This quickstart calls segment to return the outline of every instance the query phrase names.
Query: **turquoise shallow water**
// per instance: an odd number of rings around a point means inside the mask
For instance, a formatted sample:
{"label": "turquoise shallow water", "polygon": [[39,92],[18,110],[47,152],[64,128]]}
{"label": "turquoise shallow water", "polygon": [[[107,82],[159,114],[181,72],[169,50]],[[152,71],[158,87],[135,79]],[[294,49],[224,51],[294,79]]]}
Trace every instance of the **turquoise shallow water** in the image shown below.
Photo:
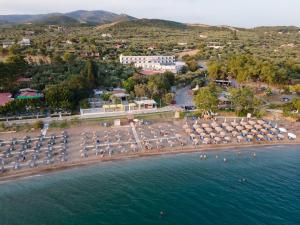
{"label": "turquoise shallow water", "polygon": [[[182,225],[197,224],[260,225],[264,224],[277,225],[300,225],[300,146],[282,146],[242,150],[240,156],[237,150],[229,150],[218,152],[208,152],[208,160],[199,160],[200,153],[175,155],[106,163],[82,169],[77,169],[6,183],[0,185],[0,225],[82,225],[107,224],[116,225],[120,224],[139,225],[156,224],[160,225],[175,224]],[[222,160],[227,157],[227,164]],[[252,156],[256,151],[256,157]]]}

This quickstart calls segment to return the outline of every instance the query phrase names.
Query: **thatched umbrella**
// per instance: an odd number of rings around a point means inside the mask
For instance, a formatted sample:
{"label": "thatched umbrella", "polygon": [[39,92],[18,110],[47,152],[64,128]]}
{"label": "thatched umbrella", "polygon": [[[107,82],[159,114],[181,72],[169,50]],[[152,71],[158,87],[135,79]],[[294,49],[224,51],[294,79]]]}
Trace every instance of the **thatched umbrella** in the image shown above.
{"label": "thatched umbrella", "polygon": [[273,128],[270,126],[272,125],[267,124],[263,124],[263,127],[267,129]]}
{"label": "thatched umbrella", "polygon": [[228,132],[231,132],[235,129],[231,126],[228,126],[225,128]]}
{"label": "thatched umbrella", "polygon": [[222,122],[222,127],[226,127],[230,125],[229,124],[225,122],[223,124]]}
{"label": "thatched umbrella", "polygon": [[277,135],[278,140],[283,140],[285,138],[284,135],[280,134]]}
{"label": "thatched umbrella", "polygon": [[237,136],[237,138],[238,142],[242,141],[244,138],[241,136]]}
{"label": "thatched umbrella", "polygon": [[251,134],[255,135],[259,132],[256,130],[252,129],[250,132]]}
{"label": "thatched umbrella", "polygon": [[211,127],[208,125],[210,124],[204,124],[206,123],[202,124],[202,127],[205,128]]}
{"label": "thatched umbrella", "polygon": [[195,129],[200,128],[200,125],[198,124],[194,124],[193,127]]}
{"label": "thatched umbrella", "polygon": [[187,134],[188,133],[192,133],[192,129],[189,128],[185,130]]}
{"label": "thatched umbrella", "polygon": [[215,129],[218,133],[224,130],[220,127],[215,127]]}
{"label": "thatched umbrella", "polygon": [[237,126],[236,129],[239,131],[241,131],[245,128],[241,126]]}
{"label": "thatched umbrella", "polygon": [[219,126],[219,124],[214,121],[215,122],[211,123],[211,126],[214,128]]}
{"label": "thatched umbrella", "polygon": [[256,122],[260,125],[267,123],[266,122],[262,120],[259,120]]}
{"label": "thatched umbrella", "polygon": [[220,132],[220,137],[225,137],[226,136],[225,132]]}
{"label": "thatched umbrella", "polygon": [[262,129],[262,126],[257,124],[258,125],[254,125],[255,129],[258,129],[256,130]]}
{"label": "thatched umbrella", "polygon": [[187,124],[183,125],[183,129],[185,129],[185,130],[189,128],[189,125],[186,123]]}
{"label": "thatched umbrella", "polygon": [[211,138],[217,137],[216,136],[216,134],[212,132],[212,133],[209,134]]}
{"label": "thatched umbrella", "polygon": [[197,128],[196,131],[198,134],[203,133],[205,131],[201,128]]}
{"label": "thatched umbrella", "polygon": [[205,131],[208,133],[212,132],[214,130],[212,128],[208,127],[204,129],[206,130]]}
{"label": "thatched umbrella", "polygon": [[249,124],[253,126],[254,124],[255,126],[256,122],[251,120],[247,122],[249,123]]}
{"label": "thatched umbrella", "polygon": [[232,134],[232,136],[237,136],[239,133],[236,131],[234,131],[230,134]]}
{"label": "thatched umbrella", "polygon": [[239,124],[234,121],[235,122],[231,122],[231,126],[235,127],[239,125]]}
{"label": "thatched umbrella", "polygon": [[245,127],[248,131],[249,130],[253,129],[253,126],[249,125],[245,125]]}
{"label": "thatched umbrella", "polygon": [[221,138],[217,137],[214,138],[214,139],[216,143],[217,143],[221,142]]}
{"label": "thatched umbrella", "polygon": [[227,136],[223,138],[225,139],[224,140],[228,142],[232,141],[231,140],[231,138]]}
{"label": "thatched umbrella", "polygon": [[246,126],[248,123],[244,121],[242,121],[239,123],[243,126]]}

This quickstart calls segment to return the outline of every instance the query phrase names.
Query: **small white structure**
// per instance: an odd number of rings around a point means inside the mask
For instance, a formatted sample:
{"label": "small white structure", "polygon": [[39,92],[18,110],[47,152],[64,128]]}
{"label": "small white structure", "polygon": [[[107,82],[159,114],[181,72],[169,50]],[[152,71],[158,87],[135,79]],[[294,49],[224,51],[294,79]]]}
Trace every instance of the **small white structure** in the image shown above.
{"label": "small white structure", "polygon": [[108,33],[103,33],[101,36],[104,38],[112,38],[112,35]]}
{"label": "small white structure", "polygon": [[19,45],[23,47],[26,46],[30,46],[31,44],[31,43],[30,39],[26,38],[23,38],[22,40],[18,42]]}
{"label": "small white structure", "polygon": [[138,106],[138,110],[147,109],[155,109],[157,108],[157,104],[154,100],[150,99],[147,99],[143,100],[135,101],[136,105]]}
{"label": "small white structure", "polygon": [[9,48],[16,43],[13,41],[3,41],[2,44],[3,49],[5,49]]}

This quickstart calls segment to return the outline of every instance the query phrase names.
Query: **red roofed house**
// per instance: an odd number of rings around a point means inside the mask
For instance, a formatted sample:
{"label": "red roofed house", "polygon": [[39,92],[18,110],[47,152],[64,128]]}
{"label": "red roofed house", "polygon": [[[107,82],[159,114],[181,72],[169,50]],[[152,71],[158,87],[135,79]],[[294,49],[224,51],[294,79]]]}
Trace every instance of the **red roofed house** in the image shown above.
{"label": "red roofed house", "polygon": [[0,106],[4,106],[5,105],[11,101],[13,101],[12,94],[10,93],[0,93]]}

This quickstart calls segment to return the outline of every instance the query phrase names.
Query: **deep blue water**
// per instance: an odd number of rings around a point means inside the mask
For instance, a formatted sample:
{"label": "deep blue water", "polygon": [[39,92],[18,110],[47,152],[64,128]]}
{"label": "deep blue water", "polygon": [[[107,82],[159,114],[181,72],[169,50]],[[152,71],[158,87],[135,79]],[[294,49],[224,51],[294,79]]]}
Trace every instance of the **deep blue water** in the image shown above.
{"label": "deep blue water", "polygon": [[[283,146],[242,150],[240,155],[237,150],[229,150],[218,152],[209,152],[207,160],[199,160],[200,153],[194,154],[184,154],[106,163],[90,167],[77,169],[6,183],[0,185],[0,225],[86,225],[105,224],[116,225],[120,224],[137,225],[145,225],[149,224],[162,225],[172,224],[185,225],[195,224],[257,225],[267,224],[274,225],[300,225],[300,146]],[[222,160],[227,157],[227,164]],[[257,157],[252,157],[255,151]]]}

